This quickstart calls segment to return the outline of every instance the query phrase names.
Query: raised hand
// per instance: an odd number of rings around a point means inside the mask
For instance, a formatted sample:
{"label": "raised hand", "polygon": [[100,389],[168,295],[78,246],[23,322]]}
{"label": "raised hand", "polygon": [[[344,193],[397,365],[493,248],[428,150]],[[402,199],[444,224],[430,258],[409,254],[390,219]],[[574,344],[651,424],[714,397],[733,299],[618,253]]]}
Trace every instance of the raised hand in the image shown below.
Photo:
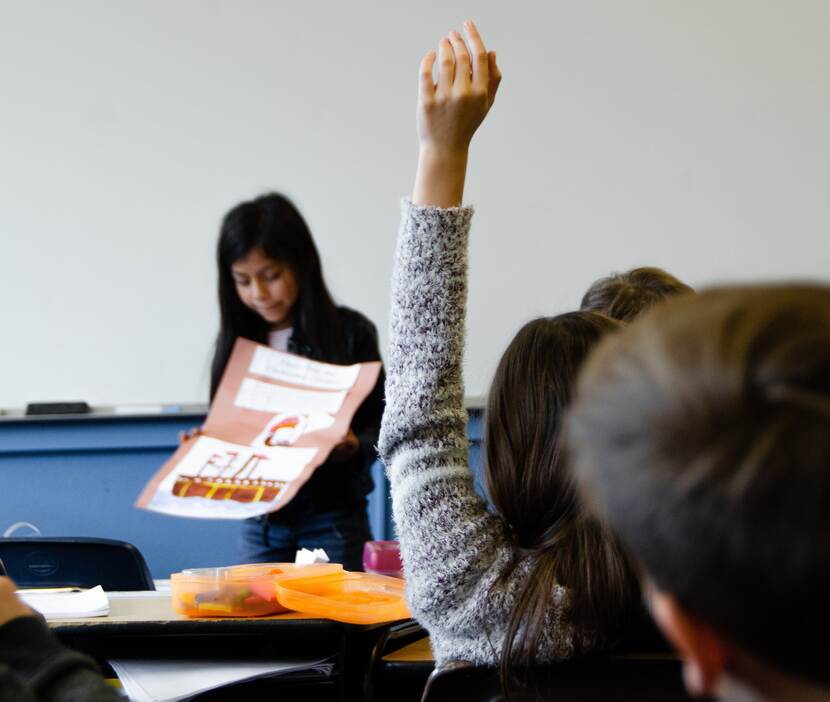
{"label": "raised hand", "polygon": [[[475,25],[471,22],[464,22],[466,42],[458,32],[451,32],[440,40],[438,53],[431,51],[423,57],[420,68],[417,120],[420,145],[419,165],[413,196],[414,204],[446,207],[459,205],[462,200],[468,149],[472,137],[492,106],[501,77],[496,61],[495,52],[488,52]],[[436,83],[433,74],[436,58],[438,62]]]}
{"label": "raised hand", "polygon": [[460,34],[454,30],[440,40],[437,57],[438,61],[437,83],[433,82],[433,72],[436,59],[436,51],[429,51],[421,61],[418,108],[418,132],[422,147],[452,152],[466,151],[474,133],[485,117],[493,103],[501,75],[497,66],[494,52],[487,52],[478,31],[472,22],[466,22],[465,27],[469,48]]}

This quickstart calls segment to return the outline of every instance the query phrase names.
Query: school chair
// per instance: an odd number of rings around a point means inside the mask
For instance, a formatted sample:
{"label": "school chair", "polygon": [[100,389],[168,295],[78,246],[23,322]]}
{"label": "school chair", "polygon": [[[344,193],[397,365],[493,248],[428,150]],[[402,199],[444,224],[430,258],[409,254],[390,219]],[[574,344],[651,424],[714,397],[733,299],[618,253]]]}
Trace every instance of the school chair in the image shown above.
{"label": "school chair", "polygon": [[56,537],[48,538],[39,537],[0,538],[0,559],[8,575],[22,588],[43,588],[72,586],[86,588],[101,585],[105,591],[123,591],[154,590],[155,586],[145,560],[136,547],[129,543],[115,540],[86,537]]}
{"label": "school chair", "polygon": [[[540,666],[528,672],[521,685],[511,692],[511,702],[535,702],[539,700],[554,700],[558,702],[689,702],[694,699],[699,702],[701,698],[691,698],[685,690],[682,677],[682,664],[655,625],[644,607],[632,616],[619,643],[611,650],[589,654],[570,660]],[[454,661],[433,672],[428,679],[421,702],[505,702],[498,671],[496,667],[477,667],[465,662]]]}
{"label": "school chair", "polygon": [[427,633],[414,619],[390,626],[377,641],[371,654],[364,693],[364,702],[381,702],[385,700],[393,699],[397,702],[419,702],[427,680],[434,667]]}
{"label": "school chair", "polygon": [[[511,691],[511,702],[533,702],[544,700],[555,700],[559,702],[689,702],[704,699],[690,697],[683,686],[681,661],[672,654],[654,653],[629,654],[600,656],[542,666],[530,671],[521,686]],[[427,683],[422,702],[505,702],[497,668],[476,667],[462,662],[454,662],[433,672]]]}

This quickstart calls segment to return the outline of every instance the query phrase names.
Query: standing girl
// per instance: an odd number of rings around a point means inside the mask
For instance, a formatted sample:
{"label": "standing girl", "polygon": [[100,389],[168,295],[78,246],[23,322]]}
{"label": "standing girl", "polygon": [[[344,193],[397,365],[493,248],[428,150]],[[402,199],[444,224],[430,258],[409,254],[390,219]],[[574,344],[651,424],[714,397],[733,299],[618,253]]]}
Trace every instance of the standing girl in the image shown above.
{"label": "standing girl", "polygon": [[457,658],[481,665],[500,664],[505,683],[510,672],[606,645],[615,640],[629,613],[636,610],[640,595],[632,566],[613,536],[583,509],[562,453],[562,418],[582,362],[601,337],[620,326],[614,320],[594,312],[576,312],[531,321],[521,329],[502,357],[489,393],[485,438],[485,475],[495,514],[475,492],[469,467],[462,371],[467,275],[467,243],[473,209],[461,207],[469,142],[492,104],[500,77],[494,54],[488,54],[473,24],[465,23],[470,50],[456,31],[439,42],[436,86],[432,74],[437,55],[431,51],[422,62],[418,115],[421,148],[413,198],[404,203],[393,277],[387,399],[379,447],[390,476],[395,520],[400,539],[408,598],[413,615],[429,630],[438,665]]}
{"label": "standing girl", "polygon": [[[222,222],[217,253],[219,280],[220,325],[211,370],[211,400],[215,395],[236,338],[240,337],[323,362],[346,364],[380,360],[376,328],[365,316],[351,309],[335,305],[323,279],[320,259],[308,227],[291,200],[274,192],[240,204],[229,211]],[[382,391],[384,379],[382,371],[375,387],[355,414],[348,436],[332,452],[288,505],[274,513],[244,522],[241,559],[245,562],[293,562],[297,548],[324,548],[332,562],[342,563],[347,570],[360,570],[363,543],[371,538],[366,510],[366,495],[373,488],[370,473],[383,408]]]}

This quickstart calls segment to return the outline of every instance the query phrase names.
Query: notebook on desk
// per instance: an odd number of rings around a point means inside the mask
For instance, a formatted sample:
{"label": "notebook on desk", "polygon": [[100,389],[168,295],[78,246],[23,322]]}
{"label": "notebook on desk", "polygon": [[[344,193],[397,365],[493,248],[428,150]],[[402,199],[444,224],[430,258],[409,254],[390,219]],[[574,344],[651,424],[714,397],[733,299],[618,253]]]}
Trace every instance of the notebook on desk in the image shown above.
{"label": "notebook on desk", "polygon": [[54,588],[18,590],[16,594],[28,606],[43,615],[47,620],[62,619],[73,619],[91,617],[102,617],[108,615],[110,611],[109,600],[101,585],[87,590],[78,588]]}
{"label": "notebook on desk", "polygon": [[132,702],[177,702],[219,688],[262,678],[282,676],[300,672],[317,674],[321,677],[330,677],[334,668],[334,663],[326,659],[300,659],[276,661],[260,660],[235,660],[217,659],[213,660],[127,659],[109,659],[108,663],[116,673],[125,692]]}

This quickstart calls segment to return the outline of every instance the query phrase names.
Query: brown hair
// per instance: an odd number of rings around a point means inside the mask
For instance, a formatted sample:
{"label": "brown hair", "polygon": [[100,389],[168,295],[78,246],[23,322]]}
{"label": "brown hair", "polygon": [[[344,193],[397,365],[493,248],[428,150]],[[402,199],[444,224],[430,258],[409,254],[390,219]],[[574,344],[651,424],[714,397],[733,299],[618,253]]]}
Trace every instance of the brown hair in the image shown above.
{"label": "brown hair", "polygon": [[597,280],[589,288],[583,297],[580,309],[600,312],[620,321],[629,322],[658,302],[668,297],[682,293],[693,292],[692,288],[664,270],[656,267],[638,267],[623,273],[615,273]]}
{"label": "brown hair", "polygon": [[639,601],[639,591],[631,565],[615,538],[599,522],[583,510],[562,452],[561,433],[564,410],[571,398],[579,368],[602,336],[621,325],[608,317],[593,312],[576,312],[529,322],[518,333],[502,356],[489,393],[485,439],[485,474],[488,491],[497,512],[505,522],[517,553],[513,568],[529,560],[528,577],[517,596],[507,628],[500,660],[503,686],[509,687],[508,675],[520,669],[528,670],[536,661],[536,653],[546,625],[545,614],[551,605],[557,585],[567,589],[568,617],[575,630],[574,642],[613,640],[630,603]]}
{"label": "brown hair", "polygon": [[817,645],[812,634],[830,630],[830,608],[825,600],[830,589],[830,287],[816,285],[722,288],[665,303],[601,345],[582,373],[577,397],[569,417],[568,436],[580,480],[593,501],[641,561],[659,589],[672,594],[683,609],[780,670],[824,682],[830,681],[825,645]]}

